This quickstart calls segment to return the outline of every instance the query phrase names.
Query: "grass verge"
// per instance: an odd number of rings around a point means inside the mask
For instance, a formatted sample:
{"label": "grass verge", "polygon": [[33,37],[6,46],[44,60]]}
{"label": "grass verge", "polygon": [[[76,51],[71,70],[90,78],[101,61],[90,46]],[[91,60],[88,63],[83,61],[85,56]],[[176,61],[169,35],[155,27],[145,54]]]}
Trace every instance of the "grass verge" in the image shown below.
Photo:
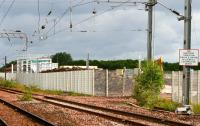
{"label": "grass verge", "polygon": [[65,94],[69,96],[91,96],[89,95],[79,93],[71,92],[66,92],[58,90],[43,90],[34,85],[28,87],[22,84],[18,83],[15,81],[11,81],[5,80],[2,78],[0,78],[0,87],[8,88],[13,89],[19,90],[25,92],[25,94],[23,95],[25,95],[21,100],[25,99],[29,99],[29,96],[31,99],[31,94],[34,93],[46,94],[55,95],[63,95]]}
{"label": "grass verge", "polygon": [[200,104],[192,104],[192,109],[194,113],[194,114],[198,114],[199,116],[200,112]]}
{"label": "grass verge", "polygon": [[183,106],[181,104],[167,99],[159,99],[158,103],[155,105],[155,108],[158,108],[163,110],[170,111],[174,112],[177,108]]}

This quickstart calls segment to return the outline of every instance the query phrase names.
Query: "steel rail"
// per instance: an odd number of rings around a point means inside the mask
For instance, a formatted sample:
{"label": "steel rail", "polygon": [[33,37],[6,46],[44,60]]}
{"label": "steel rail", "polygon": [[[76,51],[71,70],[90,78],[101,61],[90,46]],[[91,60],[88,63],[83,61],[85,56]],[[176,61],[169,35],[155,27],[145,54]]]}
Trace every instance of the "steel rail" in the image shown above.
{"label": "steel rail", "polygon": [[[75,107],[68,105],[66,105],[54,102],[40,98],[36,97],[32,97],[35,99],[39,101],[45,102],[51,104],[62,107],[71,109],[84,112],[95,115],[101,117],[112,120],[116,122],[117,122],[125,124],[129,124],[139,126],[149,126],[146,124],[144,124],[140,122],[127,119],[126,119],[119,117],[111,115],[110,115],[100,112],[99,113],[94,111],[81,108]],[[5,91],[9,93],[20,94],[24,93],[18,90],[8,89],[4,88],[0,88],[3,91]],[[36,94],[37,96],[39,95],[37,94]],[[39,96],[41,96],[40,94]]]}
{"label": "steel rail", "polygon": [[118,122],[124,124],[129,124],[139,126],[149,126],[146,124],[142,123],[138,121],[131,120],[119,117],[107,114],[107,113],[98,112],[90,110],[85,109],[81,107],[72,107],[74,106],[64,104],[58,103],[51,101],[39,98],[34,98],[34,99],[44,102],[52,104],[58,106],[71,109],[84,112],[95,115],[101,117],[112,120],[116,122]]}
{"label": "steel rail", "polygon": [[5,119],[4,121],[1,117],[0,120],[0,126],[9,126],[5,121]]}
{"label": "steel rail", "polygon": [[[148,115],[141,114],[137,113],[124,111],[113,109],[102,107],[91,105],[86,104],[78,102],[71,101],[53,97],[42,95],[36,94],[32,94],[35,95],[42,96],[47,99],[53,100],[65,103],[73,104],[79,106],[87,108],[89,108],[106,112],[108,112],[124,116],[136,118],[143,119],[150,122],[154,122],[168,125],[173,126],[192,126],[192,124],[186,123],[175,121],[170,120],[161,118],[155,117]],[[57,103],[43,99],[34,97],[34,99],[38,100],[52,104],[63,107],[67,107],[71,109],[77,109],[70,106],[67,106],[63,104]],[[21,91],[10,89],[12,90],[3,88],[5,89],[2,89],[11,93],[16,93],[14,92],[20,93],[24,93]],[[122,118],[114,119],[114,117],[106,117],[112,119],[119,122],[121,121],[122,123]],[[132,124],[137,122],[130,122],[130,120],[124,120],[123,119],[124,123],[127,123]],[[95,114],[95,112],[88,112],[84,110],[82,110],[82,111],[93,114]],[[107,115],[101,115],[100,116],[104,117]],[[80,108],[79,111],[81,111],[81,110]]]}
{"label": "steel rail", "polygon": [[41,124],[49,126],[54,126],[54,124],[49,122],[46,120],[34,114],[22,109],[17,106],[13,105],[13,104],[6,101],[0,98],[0,102],[9,107],[15,110],[16,110],[21,113],[27,116],[28,117],[29,117],[34,120]]}
{"label": "steel rail", "polygon": [[106,112],[110,112],[116,114],[123,115],[129,117],[136,117],[142,119],[148,120],[152,120],[154,122],[160,123],[173,126],[192,126],[192,124],[191,124],[180,122],[164,119],[151,116],[147,115],[149,116],[142,114],[135,113],[133,112],[129,112],[113,109],[102,107],[91,105],[81,103],[67,100],[65,100],[58,98],[46,96],[43,97],[49,99],[50,99],[66,103],[74,104],[80,106],[86,107],[89,108],[93,108],[97,110],[105,111]]}

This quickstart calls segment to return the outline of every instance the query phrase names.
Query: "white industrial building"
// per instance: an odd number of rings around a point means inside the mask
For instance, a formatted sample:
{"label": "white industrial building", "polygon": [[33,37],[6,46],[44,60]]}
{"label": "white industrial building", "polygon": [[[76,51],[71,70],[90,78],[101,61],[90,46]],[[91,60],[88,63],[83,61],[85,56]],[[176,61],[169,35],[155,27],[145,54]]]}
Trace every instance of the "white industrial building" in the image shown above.
{"label": "white industrial building", "polygon": [[17,63],[17,72],[35,73],[41,72],[43,71],[50,70],[58,68],[58,63],[52,63],[52,59],[48,56],[24,56],[20,58],[18,58]]}

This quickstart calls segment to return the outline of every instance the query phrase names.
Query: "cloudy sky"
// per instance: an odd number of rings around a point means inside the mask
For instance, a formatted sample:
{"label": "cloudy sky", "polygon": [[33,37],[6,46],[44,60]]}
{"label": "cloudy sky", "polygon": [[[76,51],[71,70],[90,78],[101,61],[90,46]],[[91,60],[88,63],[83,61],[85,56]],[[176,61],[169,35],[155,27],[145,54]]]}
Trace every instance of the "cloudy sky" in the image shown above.
{"label": "cloudy sky", "polygon": [[[72,0],[71,5],[73,6],[71,16],[71,20],[73,27],[72,29],[69,28],[70,20],[70,13],[69,9],[70,5],[70,0],[0,0],[0,28],[1,32],[11,32],[16,30],[20,30],[27,34],[29,39],[34,43],[29,43],[28,52],[29,55],[35,55],[40,54],[49,55],[63,51],[70,53],[74,59],[85,59],[89,51],[91,59],[113,60],[120,59],[138,59],[139,55],[144,59],[146,58],[147,32],[146,33],[147,25],[147,12],[143,9],[145,8],[144,4],[139,4],[135,5],[131,3],[119,4],[99,2],[100,3],[92,2],[97,0]],[[164,60],[170,62],[178,62],[178,50],[183,47],[183,21],[179,22],[176,15],[173,14],[165,8],[157,4],[155,8],[154,23],[154,57],[157,58],[161,56],[164,57]],[[11,39],[10,41],[6,38],[2,38],[0,41],[0,63],[3,64],[3,57],[6,55],[9,61],[15,59],[20,55],[24,54],[22,50],[24,47],[25,40],[21,39]],[[198,43],[200,31],[200,25],[197,24],[200,22],[200,9],[198,6],[200,2],[199,0],[193,0],[193,9],[192,16],[193,14],[192,35],[192,48],[199,49],[200,47]],[[174,9],[183,14],[184,0],[157,0],[161,3],[172,9]],[[129,0],[130,1],[139,1],[145,2],[148,0]],[[41,25],[45,25],[45,29],[41,29]],[[112,0],[115,1],[127,1],[127,0]],[[91,12],[96,11],[96,16]],[[54,28],[54,22],[56,22],[56,26]],[[42,40],[38,38],[46,38]],[[47,14],[51,11],[50,15]]]}

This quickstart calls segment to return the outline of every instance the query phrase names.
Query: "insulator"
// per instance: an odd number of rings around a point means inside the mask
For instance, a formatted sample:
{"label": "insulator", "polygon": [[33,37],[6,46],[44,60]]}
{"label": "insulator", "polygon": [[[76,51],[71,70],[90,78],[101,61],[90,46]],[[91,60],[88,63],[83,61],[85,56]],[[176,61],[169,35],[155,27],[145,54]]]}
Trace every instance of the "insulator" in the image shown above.
{"label": "insulator", "polygon": [[74,27],[73,26],[71,22],[70,24],[70,28]]}
{"label": "insulator", "polygon": [[41,25],[43,26],[40,28],[45,29],[45,25]]}
{"label": "insulator", "polygon": [[22,32],[20,30],[16,30],[15,32]]}
{"label": "insulator", "polygon": [[95,10],[91,13],[96,14],[97,12]]}
{"label": "insulator", "polygon": [[179,16],[180,16],[180,13],[175,10],[172,10],[173,13]]}
{"label": "insulator", "polygon": [[52,11],[49,11],[48,16],[51,15]]}

